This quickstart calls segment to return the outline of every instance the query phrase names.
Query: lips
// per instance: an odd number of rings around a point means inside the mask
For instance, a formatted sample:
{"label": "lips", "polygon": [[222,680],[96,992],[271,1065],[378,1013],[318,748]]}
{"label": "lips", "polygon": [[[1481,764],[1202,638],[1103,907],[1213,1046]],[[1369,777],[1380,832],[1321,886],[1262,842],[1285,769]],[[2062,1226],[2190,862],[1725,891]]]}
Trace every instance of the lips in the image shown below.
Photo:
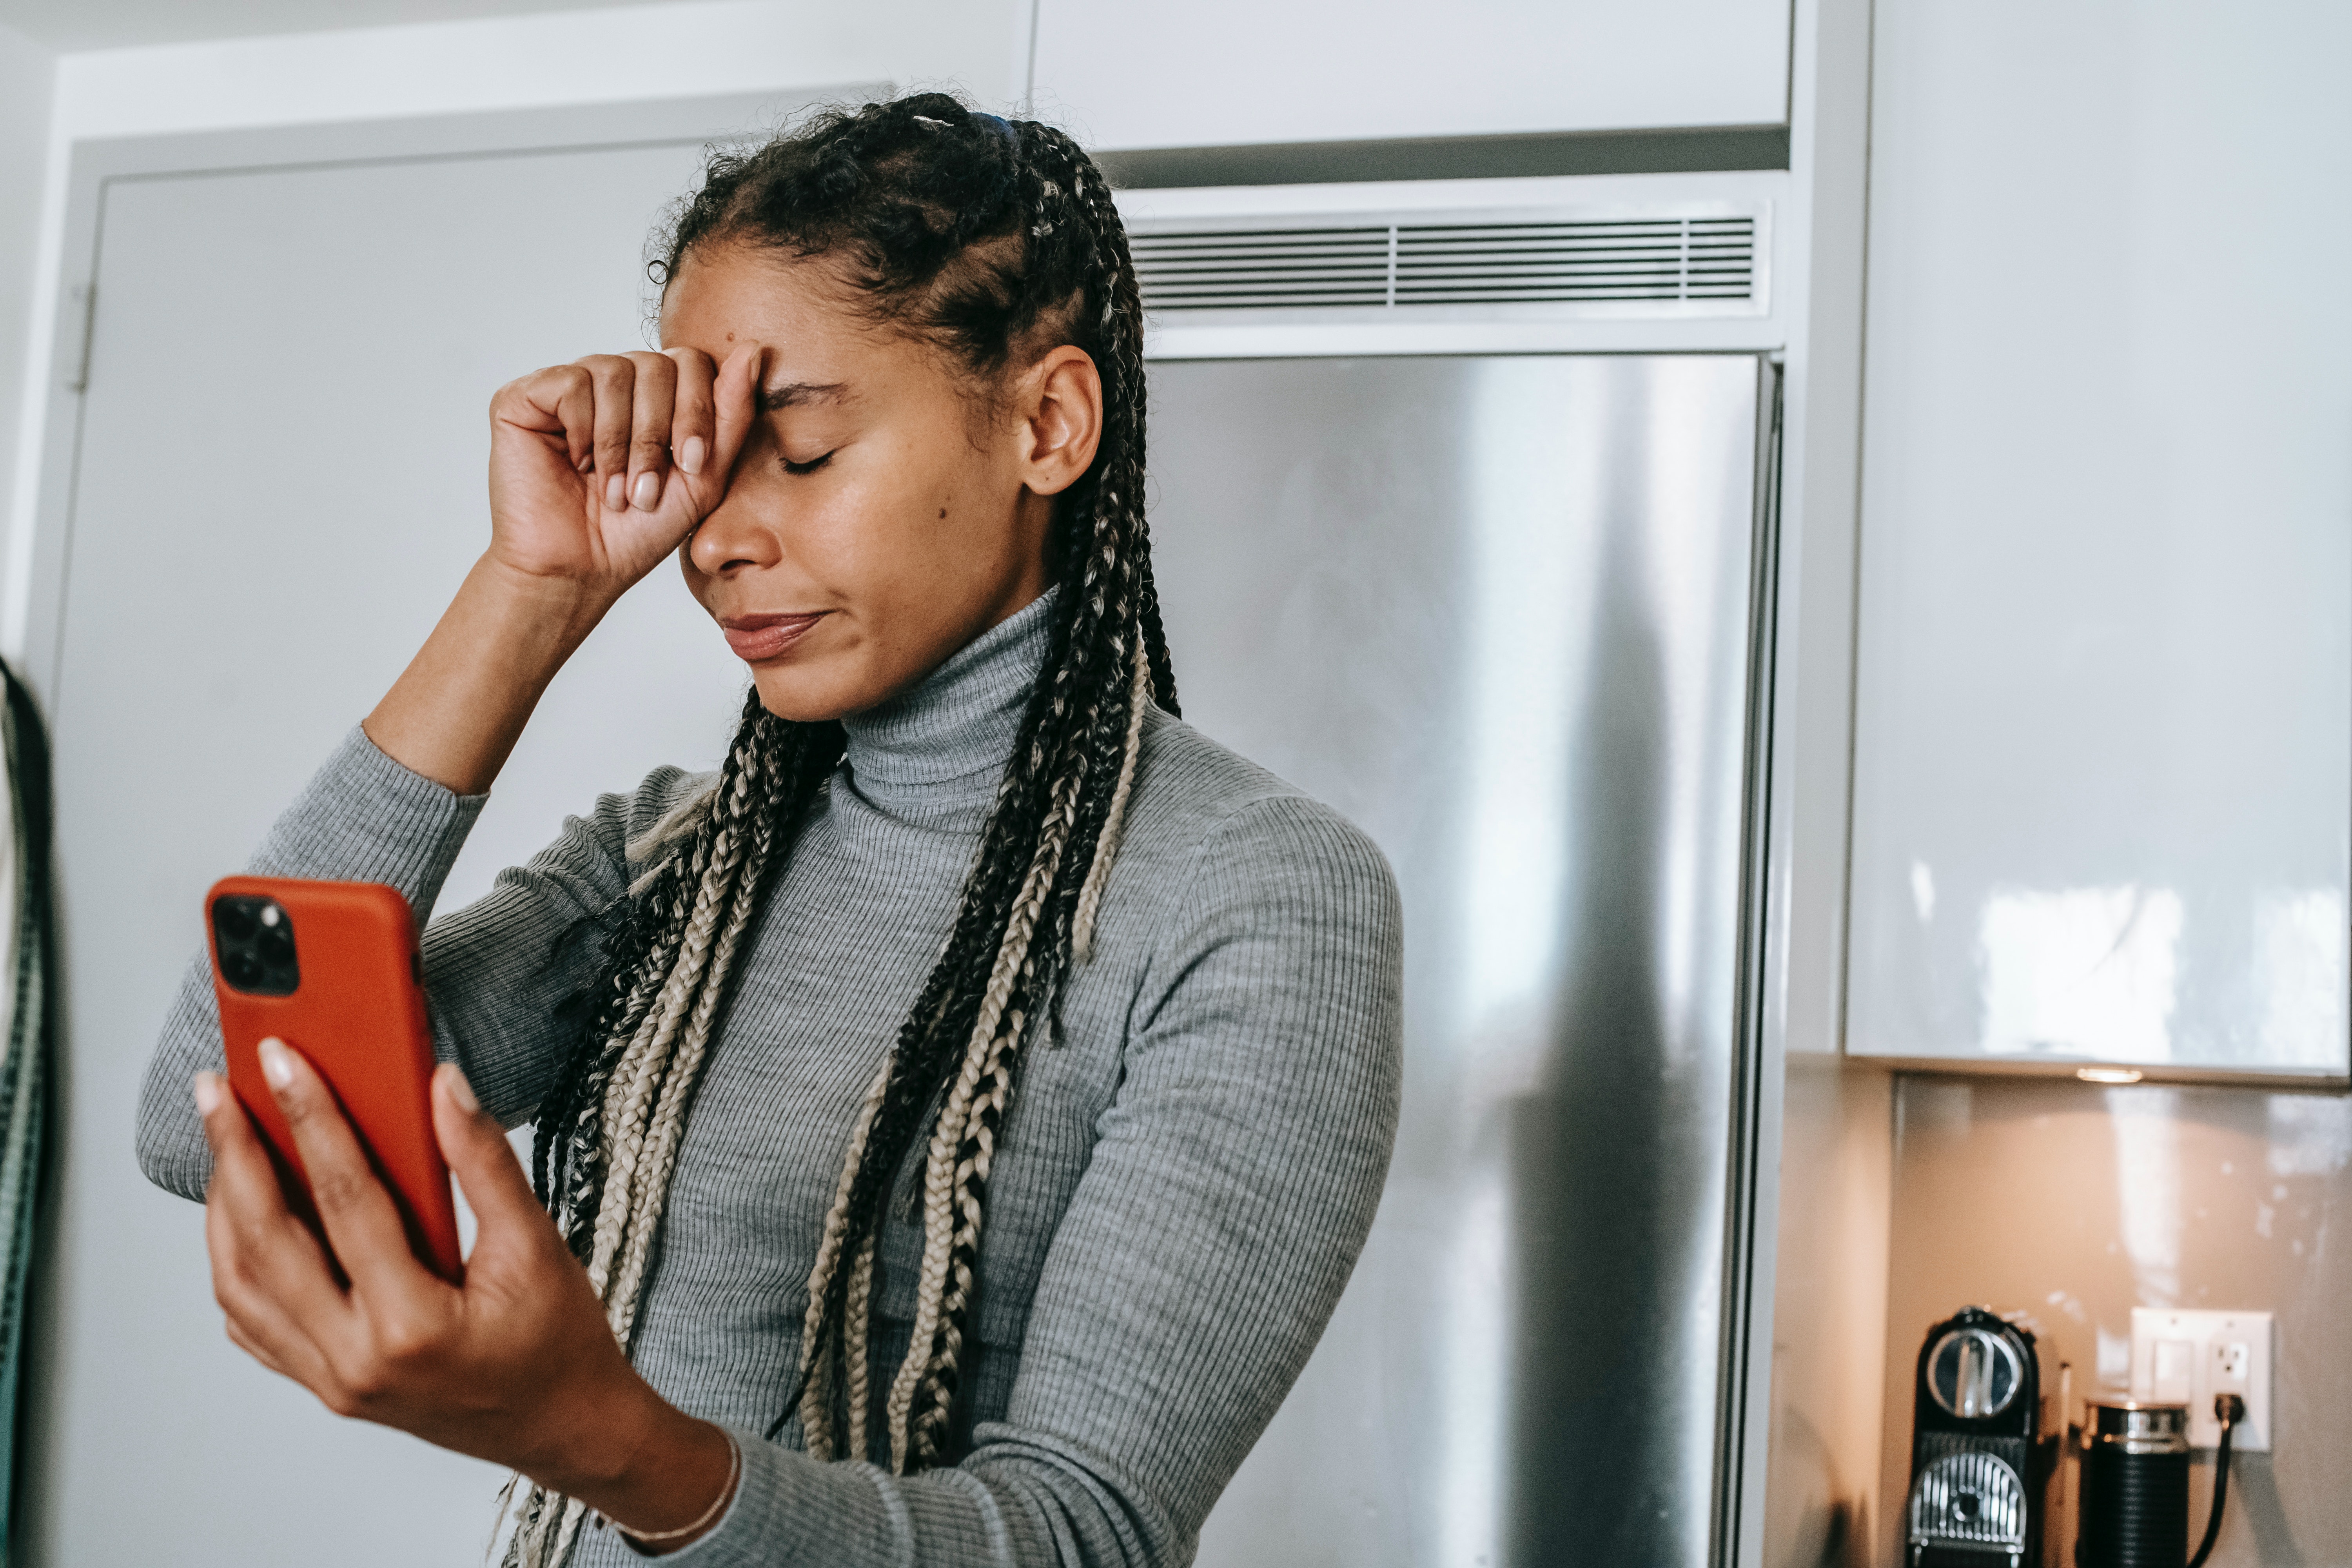
{"label": "lips", "polygon": [[779,658],[810,632],[828,612],[808,614],[773,614],[725,617],[719,623],[732,652],[750,664]]}

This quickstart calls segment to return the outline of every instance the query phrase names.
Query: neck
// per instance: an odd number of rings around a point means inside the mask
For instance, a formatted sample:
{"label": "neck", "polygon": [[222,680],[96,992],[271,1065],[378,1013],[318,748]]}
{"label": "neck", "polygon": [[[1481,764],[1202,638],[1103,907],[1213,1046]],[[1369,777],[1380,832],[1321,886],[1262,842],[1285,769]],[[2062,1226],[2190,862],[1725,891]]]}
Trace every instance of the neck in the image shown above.
{"label": "neck", "polygon": [[883,805],[919,799],[940,802],[992,798],[1018,736],[1021,721],[1045,663],[1056,594],[1050,589],[972,640],[911,689],[883,703],[842,721],[846,736],[845,760],[856,789]]}

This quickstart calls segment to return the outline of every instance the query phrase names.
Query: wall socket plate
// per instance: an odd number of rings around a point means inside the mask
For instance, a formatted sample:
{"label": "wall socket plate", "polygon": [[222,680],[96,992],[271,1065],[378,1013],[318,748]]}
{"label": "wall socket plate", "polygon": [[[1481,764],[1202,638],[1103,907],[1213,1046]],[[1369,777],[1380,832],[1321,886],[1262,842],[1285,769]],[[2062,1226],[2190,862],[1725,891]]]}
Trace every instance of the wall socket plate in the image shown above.
{"label": "wall socket plate", "polygon": [[2134,1398],[2184,1403],[2189,1406],[2189,1438],[2193,1448],[2218,1448],[2221,1430],[2212,1407],[2217,1394],[2236,1393],[2245,1403],[2247,1415],[2231,1437],[2233,1452],[2271,1450],[2272,1380],[2275,1346],[2273,1313],[2266,1311],[2224,1311],[2137,1308],[2132,1310],[2132,1394]]}

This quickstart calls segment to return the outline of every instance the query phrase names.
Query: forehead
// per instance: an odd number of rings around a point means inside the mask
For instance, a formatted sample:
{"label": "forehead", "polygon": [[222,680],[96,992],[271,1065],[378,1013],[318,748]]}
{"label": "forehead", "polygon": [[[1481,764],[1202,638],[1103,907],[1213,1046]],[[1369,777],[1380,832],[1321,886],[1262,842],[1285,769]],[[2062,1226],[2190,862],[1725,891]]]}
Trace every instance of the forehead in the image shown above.
{"label": "forehead", "polygon": [[[689,251],[665,290],[659,316],[663,347],[695,347],[721,361],[738,344],[748,342],[789,353],[795,363],[866,357],[887,351],[890,335],[877,331],[860,309],[857,294],[835,264],[822,258],[801,258],[741,246],[718,246]],[[821,386],[836,377],[797,371],[785,378]]]}

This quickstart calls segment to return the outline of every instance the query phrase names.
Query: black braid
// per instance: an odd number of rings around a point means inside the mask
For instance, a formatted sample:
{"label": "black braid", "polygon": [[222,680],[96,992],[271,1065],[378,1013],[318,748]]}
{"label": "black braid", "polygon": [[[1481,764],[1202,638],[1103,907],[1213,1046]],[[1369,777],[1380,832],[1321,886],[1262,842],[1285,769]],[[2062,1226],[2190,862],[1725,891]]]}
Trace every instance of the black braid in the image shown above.
{"label": "black braid", "polygon": [[[586,1258],[604,1186],[604,1155],[600,1136],[603,1102],[623,1050],[643,1020],[674,957],[722,820],[714,811],[662,859],[645,890],[629,900],[618,929],[608,943],[597,1005],[542,1106],[534,1129],[534,1189],[540,1202],[562,1221],[574,1255]],[[722,798],[747,768],[774,781],[763,805],[785,847],[841,753],[845,736],[838,722],[794,723],[768,713],[752,689],[715,792]],[[772,882],[786,857],[771,851],[747,868],[764,884]]]}
{"label": "black braid", "polygon": [[[698,247],[742,244],[841,263],[875,319],[945,347],[982,389],[1056,343],[1075,344],[1092,357],[1103,383],[1104,428],[1094,463],[1058,500],[1046,563],[1057,584],[1045,669],[1032,696],[942,956],[915,998],[891,1053],[889,1076],[851,1184],[840,1257],[851,1258],[885,1221],[898,1177],[941,1117],[944,1088],[962,1069],[1016,906],[1035,868],[1051,866],[1031,938],[1004,1002],[1001,1071],[1013,1084],[1019,1052],[1041,1016],[1055,1016],[1072,956],[1077,897],[1102,840],[1128,742],[1137,643],[1145,650],[1154,702],[1172,714],[1177,700],[1152,576],[1143,508],[1145,396],[1140,297],[1116,205],[1101,173],[1068,136],[1042,124],[977,115],[950,96],[926,93],[825,115],[748,153],[713,153],[700,188],[677,206],[652,274],[664,288]],[[622,913],[591,1020],[542,1111],[534,1184],[585,1257],[602,1194],[601,1113],[615,1066],[671,965],[719,829],[715,809],[673,848]],[[839,754],[839,725],[795,725],[766,714],[753,695],[719,789],[722,801],[744,769],[766,782],[768,806],[786,845]],[[916,1415],[912,1465],[937,1463],[969,1331],[970,1291],[950,1290]],[[843,1266],[826,1279],[816,1356],[828,1363],[841,1353],[850,1269]],[[976,1230],[950,1257],[950,1279],[967,1279],[978,1265]],[[974,1114],[992,1140],[1003,1115],[992,1100]],[[746,871],[772,881],[782,851]]]}

